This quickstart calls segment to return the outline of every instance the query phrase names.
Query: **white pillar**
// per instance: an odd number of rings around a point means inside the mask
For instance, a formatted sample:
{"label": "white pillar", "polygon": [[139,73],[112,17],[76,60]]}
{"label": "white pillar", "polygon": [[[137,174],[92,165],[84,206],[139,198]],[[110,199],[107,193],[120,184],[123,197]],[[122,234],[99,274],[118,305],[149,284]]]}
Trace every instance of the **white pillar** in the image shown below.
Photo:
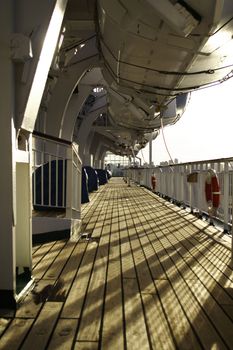
{"label": "white pillar", "polygon": [[0,306],[15,306],[14,296],[16,267],[15,264],[15,235],[16,213],[16,204],[15,206],[16,194],[15,186],[16,178],[16,165],[14,157],[15,151],[15,139],[14,116],[15,104],[14,87],[13,64],[10,58],[10,37],[14,27],[13,19],[14,17],[14,0],[9,0],[0,2],[0,21],[1,25],[0,36],[1,47],[0,54],[0,74],[1,78],[0,83],[1,98],[0,111],[0,158],[1,162],[0,183],[0,243]]}
{"label": "white pillar", "polygon": [[[231,262],[230,264],[233,269],[233,217],[231,220],[232,227],[232,231],[231,234],[232,232],[231,243]],[[232,192],[232,204],[233,202],[233,191]],[[232,178],[232,187],[233,185],[233,176]],[[233,187],[231,188],[233,189]]]}
{"label": "white pillar", "polygon": [[[68,0],[54,0],[50,1],[44,0],[36,1],[27,0],[23,1],[15,1],[18,7],[16,16],[17,30],[18,31],[23,33],[31,31],[32,33],[33,58],[25,63],[23,67],[24,78],[24,82],[20,81],[17,92],[18,102],[17,128],[22,128],[31,132],[33,131],[47,79],[50,67],[52,62],[59,38],[61,28],[67,3]],[[26,19],[25,18],[25,13],[31,14]],[[37,34],[37,38],[35,38],[35,31]],[[41,20],[37,23],[38,18]],[[31,25],[27,26],[30,22]]]}

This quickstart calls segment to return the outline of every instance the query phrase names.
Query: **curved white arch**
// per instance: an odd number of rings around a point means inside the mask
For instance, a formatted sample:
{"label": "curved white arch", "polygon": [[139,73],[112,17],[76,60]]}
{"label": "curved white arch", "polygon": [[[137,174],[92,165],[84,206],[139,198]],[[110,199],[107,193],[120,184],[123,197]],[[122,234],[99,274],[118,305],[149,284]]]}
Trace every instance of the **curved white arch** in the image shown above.
{"label": "curved white arch", "polygon": [[68,68],[68,70],[61,73],[61,75],[54,89],[51,100],[49,104],[47,112],[46,125],[45,129],[47,134],[57,137],[61,137],[64,121],[66,111],[73,92],[75,88],[82,78],[88,69],[90,69],[97,65],[98,65],[98,57],[99,56],[95,55],[79,63],[75,64]]}
{"label": "curved white arch", "polygon": [[106,112],[106,107],[107,109],[106,102],[105,100],[103,104],[103,105],[96,109],[87,116],[83,121],[79,129],[77,137],[77,142],[79,145],[79,150],[81,159],[83,156],[88,137],[91,131],[91,127],[93,123],[96,119],[100,113],[102,113]]}
{"label": "curved white arch", "polygon": [[60,130],[60,135],[62,139],[65,139],[71,141],[73,140],[73,134],[74,128],[78,113],[81,110],[86,99],[90,93],[92,89],[92,87],[87,85],[83,85],[79,84],[79,93],[77,94],[72,94],[65,114],[64,115],[63,122],[62,126]]}

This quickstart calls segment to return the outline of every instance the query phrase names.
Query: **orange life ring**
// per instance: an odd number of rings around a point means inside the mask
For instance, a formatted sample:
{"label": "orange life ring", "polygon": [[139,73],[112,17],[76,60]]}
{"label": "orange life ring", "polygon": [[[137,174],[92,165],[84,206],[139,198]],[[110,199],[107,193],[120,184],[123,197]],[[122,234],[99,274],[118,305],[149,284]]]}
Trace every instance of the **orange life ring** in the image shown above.
{"label": "orange life ring", "polygon": [[152,189],[155,190],[156,186],[156,179],[155,175],[152,175],[151,177],[151,181]]}
{"label": "orange life ring", "polygon": [[216,210],[219,206],[220,202],[220,190],[219,181],[216,173],[213,169],[209,169],[206,177],[205,186],[205,195],[207,203],[209,203],[211,207],[215,208]]}

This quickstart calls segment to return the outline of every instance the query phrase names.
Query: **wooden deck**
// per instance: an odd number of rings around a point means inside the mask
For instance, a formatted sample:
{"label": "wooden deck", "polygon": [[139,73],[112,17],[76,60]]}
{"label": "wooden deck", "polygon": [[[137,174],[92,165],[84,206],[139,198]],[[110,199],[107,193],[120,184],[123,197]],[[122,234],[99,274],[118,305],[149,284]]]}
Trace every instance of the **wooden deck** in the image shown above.
{"label": "wooden deck", "polygon": [[85,349],[89,350],[104,349],[108,350],[131,349],[135,350],[154,349],[212,349],[233,349],[233,272],[229,266],[231,253],[226,244],[220,244],[221,234],[204,222],[138,186],[127,187],[121,179],[114,179],[92,196],[91,203],[83,205],[83,229],[84,237],[79,242],[59,241],[48,243],[35,247],[33,257],[34,267],[33,274],[36,280],[36,288],[28,294],[13,317],[8,313],[0,319],[0,349],[54,350]]}

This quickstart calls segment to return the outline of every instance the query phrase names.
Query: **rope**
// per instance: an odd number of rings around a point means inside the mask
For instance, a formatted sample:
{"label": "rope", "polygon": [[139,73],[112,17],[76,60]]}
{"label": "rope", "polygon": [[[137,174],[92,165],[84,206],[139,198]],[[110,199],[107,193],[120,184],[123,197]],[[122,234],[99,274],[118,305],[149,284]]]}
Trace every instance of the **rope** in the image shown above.
{"label": "rope", "polygon": [[162,118],[163,119],[161,116],[161,127],[162,135],[165,147],[170,159],[172,163],[173,165],[174,163],[174,162],[168,149],[164,134],[164,129],[163,122]]}
{"label": "rope", "polygon": [[144,163],[146,163],[142,149],[140,150],[141,152],[142,158]]}

